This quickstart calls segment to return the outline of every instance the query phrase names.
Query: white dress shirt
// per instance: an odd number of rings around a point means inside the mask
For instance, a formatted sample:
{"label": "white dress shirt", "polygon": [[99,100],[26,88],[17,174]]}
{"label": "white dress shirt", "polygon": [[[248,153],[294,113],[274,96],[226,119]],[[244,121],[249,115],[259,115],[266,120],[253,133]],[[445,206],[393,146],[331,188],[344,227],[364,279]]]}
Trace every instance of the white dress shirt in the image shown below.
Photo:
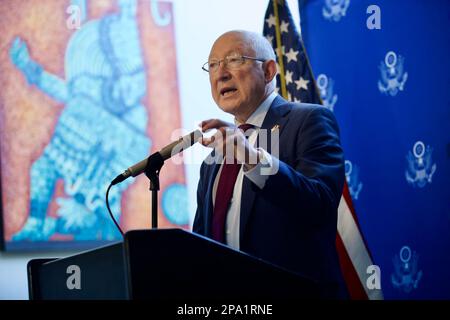
{"label": "white dress shirt", "polygon": [[[272,166],[272,158],[268,152],[260,148],[257,149],[261,152],[262,157],[259,163],[254,167],[247,171],[241,168],[239,172],[236,180],[230,205],[228,209],[225,226],[225,238],[227,245],[235,249],[239,250],[240,220],[240,212],[242,191],[242,187],[244,175],[248,178],[260,188],[262,189],[269,175],[261,175],[261,169],[262,163],[269,171]],[[257,140],[258,133],[262,125],[268,111],[277,94],[273,91],[261,104],[247,120],[246,123],[252,125],[254,130],[248,138],[250,144],[255,145]],[[222,164],[214,181],[212,197],[213,197],[213,206],[215,205],[215,201],[218,184],[222,169]],[[235,121],[235,125],[242,125],[236,119]]]}

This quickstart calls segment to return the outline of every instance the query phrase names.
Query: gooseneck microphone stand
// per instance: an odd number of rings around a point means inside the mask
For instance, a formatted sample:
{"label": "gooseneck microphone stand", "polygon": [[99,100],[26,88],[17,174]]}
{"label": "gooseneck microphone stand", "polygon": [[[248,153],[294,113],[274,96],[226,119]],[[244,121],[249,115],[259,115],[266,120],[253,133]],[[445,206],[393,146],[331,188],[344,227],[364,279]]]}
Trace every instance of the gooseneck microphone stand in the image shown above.
{"label": "gooseneck microphone stand", "polygon": [[149,156],[148,158],[141,161],[130,167],[121,174],[120,174],[112,181],[107,189],[106,196],[106,205],[111,218],[123,236],[123,232],[114,217],[109,205],[108,197],[111,187],[123,181],[131,176],[134,177],[144,172],[150,181],[150,189],[152,192],[152,228],[156,230],[158,222],[158,192],[160,189],[159,174],[165,160],[191,146],[202,137],[202,133],[200,130],[196,130],[185,136],[182,137]]}
{"label": "gooseneck microphone stand", "polygon": [[159,173],[164,163],[164,160],[162,156],[158,151],[149,157],[145,171],[146,176],[149,178],[150,182],[150,188],[149,188],[152,192],[152,207],[151,211],[152,221],[152,229],[157,229],[158,221],[158,192],[160,189]]}

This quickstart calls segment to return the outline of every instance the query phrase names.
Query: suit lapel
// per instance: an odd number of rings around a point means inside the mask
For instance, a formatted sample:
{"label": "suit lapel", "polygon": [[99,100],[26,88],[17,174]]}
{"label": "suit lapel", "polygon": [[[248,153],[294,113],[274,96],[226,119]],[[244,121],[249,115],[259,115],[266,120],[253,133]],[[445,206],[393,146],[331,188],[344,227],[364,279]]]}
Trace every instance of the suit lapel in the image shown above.
{"label": "suit lapel", "polygon": [[[261,128],[262,129],[268,130],[268,136],[269,136],[272,128],[277,125],[279,126],[279,131],[280,137],[287,119],[286,115],[291,110],[291,106],[284,99],[279,96],[277,96],[274,100],[266,115]],[[258,187],[253,184],[248,178],[244,176],[242,188],[241,206],[240,213],[240,242],[242,241],[246,226],[250,217],[255,199]],[[270,142],[267,145],[267,151],[271,153]],[[256,145],[260,145],[259,141]]]}
{"label": "suit lapel", "polygon": [[212,174],[208,175],[207,186],[207,192],[205,196],[206,206],[205,228],[205,232],[207,237],[211,237],[211,229],[213,210],[214,210],[213,205],[213,189],[215,180],[218,172],[220,168],[220,163],[213,163],[215,164],[211,164],[211,166]]}

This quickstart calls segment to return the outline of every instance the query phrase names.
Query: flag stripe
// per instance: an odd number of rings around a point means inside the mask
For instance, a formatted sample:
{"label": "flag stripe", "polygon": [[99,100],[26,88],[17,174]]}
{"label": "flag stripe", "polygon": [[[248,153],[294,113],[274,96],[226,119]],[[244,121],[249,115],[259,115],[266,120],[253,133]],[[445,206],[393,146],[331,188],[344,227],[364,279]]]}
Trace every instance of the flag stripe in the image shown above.
{"label": "flag stripe", "polygon": [[[369,255],[370,258],[373,262],[373,258],[370,251],[371,250],[366,249],[369,248],[365,238],[362,235],[361,228],[358,219],[356,215],[356,210],[355,210],[353,205],[352,200],[348,186],[347,182],[345,181],[343,193],[343,197],[346,202],[346,204],[348,207],[357,226],[358,232],[362,239],[365,246],[366,250]],[[343,201],[342,199],[341,197],[341,201]]]}
{"label": "flag stripe", "polygon": [[[372,290],[368,289],[365,279],[367,278],[367,267],[374,264],[369,254],[353,215],[344,197],[341,197],[341,199],[338,210],[338,230],[339,236],[346,250],[342,250],[341,254],[345,251],[352,262],[357,275],[360,280],[360,284],[364,289],[368,298],[371,299],[382,299],[382,295],[381,290]],[[345,264],[345,255],[341,256],[341,264]],[[353,281],[353,276],[346,275],[350,281]],[[355,285],[352,282],[346,284],[349,286]],[[353,289],[357,294],[359,289]],[[347,269],[347,273],[351,271]]]}
{"label": "flag stripe", "polygon": [[354,300],[367,300],[368,298],[361,281],[351,259],[348,254],[341,237],[338,232],[336,239],[336,245],[339,256],[340,265],[347,288],[351,299]]}

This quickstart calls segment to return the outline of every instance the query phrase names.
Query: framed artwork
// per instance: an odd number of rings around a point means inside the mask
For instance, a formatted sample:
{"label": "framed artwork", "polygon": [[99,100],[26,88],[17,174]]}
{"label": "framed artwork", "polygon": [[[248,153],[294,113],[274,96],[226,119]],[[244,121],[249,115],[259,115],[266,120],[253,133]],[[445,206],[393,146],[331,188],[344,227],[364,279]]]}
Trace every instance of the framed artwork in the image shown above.
{"label": "framed artwork", "polygon": [[[147,0],[114,0],[106,1],[71,0],[14,1],[2,1],[0,12],[1,47],[0,58],[0,154],[2,237],[4,250],[23,250],[89,248],[122,238],[110,217],[105,204],[105,191],[112,179],[127,168],[167,144],[172,132],[182,126],[177,81],[176,57],[172,3]],[[129,179],[113,187],[109,196],[111,209],[123,230],[149,228],[151,223],[151,195],[147,178],[143,174],[136,179]],[[167,162],[162,170],[159,197],[159,226],[188,228],[189,219],[184,167]]]}

